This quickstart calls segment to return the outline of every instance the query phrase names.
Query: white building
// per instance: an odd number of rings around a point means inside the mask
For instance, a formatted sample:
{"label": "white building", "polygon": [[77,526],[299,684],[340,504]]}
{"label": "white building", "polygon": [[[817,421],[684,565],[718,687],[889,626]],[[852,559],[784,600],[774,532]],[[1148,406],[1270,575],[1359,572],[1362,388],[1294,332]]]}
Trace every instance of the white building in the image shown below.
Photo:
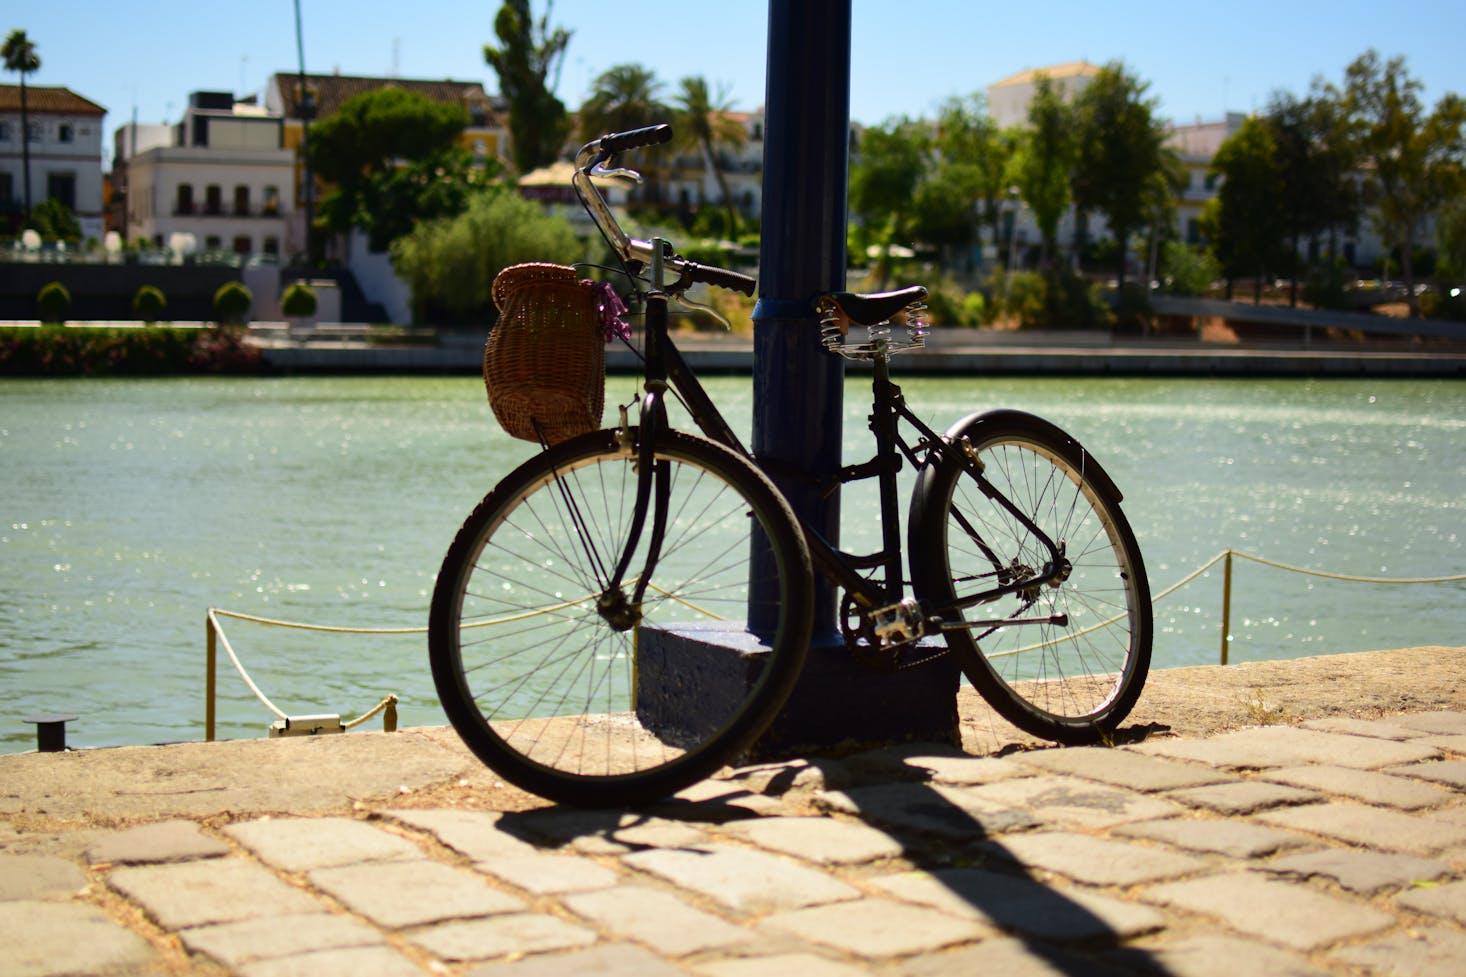
{"label": "white building", "polygon": [[[105,108],[65,88],[26,85],[31,208],[50,198],[57,200],[73,212],[81,226],[83,238],[101,238],[104,232],[101,149]],[[0,215],[18,215],[25,205],[24,158],[22,139],[21,91],[19,85],[0,85]]]}
{"label": "white building", "polygon": [[[153,146],[124,157],[126,240],[143,239],[158,247],[189,239],[198,251],[281,256],[299,247],[287,237],[294,206],[294,154],[283,146],[283,119],[252,103],[238,102],[228,93],[197,92],[192,95],[182,123],[174,128],[170,144]],[[130,126],[118,130],[118,149],[131,150]],[[135,144],[147,147],[148,141],[138,136]]]}
{"label": "white building", "polygon": [[1044,68],[1023,70],[989,86],[987,92],[989,114],[1000,128],[1022,127],[1027,125],[1028,106],[1037,90],[1038,77],[1043,76],[1049,78],[1062,102],[1071,104],[1100,71],[1098,67],[1083,60]]}

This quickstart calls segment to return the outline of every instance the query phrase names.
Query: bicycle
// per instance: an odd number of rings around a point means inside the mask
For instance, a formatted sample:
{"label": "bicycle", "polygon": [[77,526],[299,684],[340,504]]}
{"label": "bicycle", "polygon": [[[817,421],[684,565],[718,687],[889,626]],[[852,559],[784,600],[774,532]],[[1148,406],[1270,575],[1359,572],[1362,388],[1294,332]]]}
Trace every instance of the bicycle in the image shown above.
{"label": "bicycle", "polygon": [[[794,686],[810,640],[813,573],[822,574],[843,592],[839,628],[852,652],[876,668],[913,667],[950,652],[974,687],[1004,718],[1029,733],[1064,744],[1093,743],[1109,735],[1135,706],[1148,671],[1152,628],[1149,589],[1141,555],[1112,480],[1079,443],[1046,420],[1010,409],[972,414],[939,435],[915,415],[888,374],[892,354],[924,345],[924,287],[870,295],[839,292],[816,297],[822,343],[832,354],[872,363],[874,459],[842,470],[839,483],[878,479],[883,550],[865,557],[840,551],[800,520],[721,415],[667,333],[668,304],[698,282],[753,295],[754,278],[681,258],[665,240],[633,240],[623,231],[592,178],[639,176],[608,165],[623,151],[667,141],[670,126],[603,135],[580,149],[571,183],[640,295],[645,322],[639,405],[621,407],[619,424],[547,447],[501,480],[468,518],[447,553],[432,598],[429,642],[434,683],[449,719],[470,750],[506,780],[550,800],[585,806],[637,804],[675,793],[735,759],[767,728]],[[895,477],[904,463],[917,471],[907,524],[910,576],[905,576]],[[672,429],[668,419],[668,393],[680,400],[702,434]],[[734,648],[717,654],[688,651],[711,634]],[[922,637],[946,638],[936,652]]]}

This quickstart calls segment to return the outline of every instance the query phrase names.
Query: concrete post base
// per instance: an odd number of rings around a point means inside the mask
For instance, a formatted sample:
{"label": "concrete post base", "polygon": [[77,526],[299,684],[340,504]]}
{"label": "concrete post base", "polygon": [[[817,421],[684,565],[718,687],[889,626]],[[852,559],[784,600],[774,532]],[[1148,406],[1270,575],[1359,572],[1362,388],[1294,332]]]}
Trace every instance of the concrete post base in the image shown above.
{"label": "concrete post base", "polygon": [[[845,745],[918,741],[960,744],[956,699],[960,671],[950,655],[916,667],[890,673],[876,671],[857,662],[842,643],[813,646],[788,702],[771,727],[750,749],[751,759],[770,759]],[[637,715],[646,726],[672,739],[696,734],[719,722],[732,704],[741,703],[757,675],[769,647],[744,629],[717,624],[689,624],[670,630],[643,626],[638,641]]]}

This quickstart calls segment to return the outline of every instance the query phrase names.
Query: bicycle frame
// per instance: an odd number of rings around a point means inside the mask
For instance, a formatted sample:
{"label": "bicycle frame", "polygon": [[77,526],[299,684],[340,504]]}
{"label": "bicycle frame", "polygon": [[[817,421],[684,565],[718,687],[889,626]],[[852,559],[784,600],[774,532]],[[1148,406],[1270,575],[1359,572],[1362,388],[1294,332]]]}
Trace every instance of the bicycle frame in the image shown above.
{"label": "bicycle frame", "polygon": [[[838,549],[801,519],[800,524],[816,570],[841,588],[860,606],[862,614],[870,618],[872,632],[883,647],[901,646],[924,636],[930,629],[994,627],[1009,620],[961,621],[957,612],[1027,588],[1057,581],[1065,572],[1064,543],[1054,541],[989,482],[963,440],[953,442],[935,432],[907,406],[899,387],[890,380],[888,359],[878,356],[874,362],[872,426],[877,451],[872,461],[843,468],[838,478],[841,485],[873,476],[877,478],[882,532],[882,550],[865,556]],[[904,597],[906,585],[897,481],[904,460],[917,468],[955,456],[985,494],[1011,514],[1047,548],[1049,559],[1042,573],[995,586],[941,607],[918,608]],[[703,435],[728,447],[759,465],[759,460],[746,449],[691,370],[667,330],[668,295],[660,287],[659,261],[653,259],[652,290],[645,294],[645,394],[641,404],[642,449],[649,459],[656,433],[666,425],[664,397],[668,386],[674,388]],[[973,527],[955,513],[959,525],[993,561],[995,576],[1004,569]],[[898,421],[906,421],[920,436],[914,445],[901,436]],[[875,581],[860,572],[872,570],[882,571]],[[642,480],[650,478],[652,467],[644,464]]]}
{"label": "bicycle frame", "polygon": [[[871,461],[841,469],[839,484],[877,476],[882,533],[882,550],[864,556],[841,551],[800,519],[800,525],[815,568],[855,601],[875,643],[884,649],[909,644],[935,629],[997,627],[1014,619],[963,621],[959,612],[1009,594],[1062,580],[1068,571],[1063,541],[1054,541],[985,478],[975,452],[962,436],[950,440],[931,429],[907,407],[899,387],[889,380],[889,356],[882,349],[874,358],[872,427],[877,453]],[[958,525],[992,563],[996,586],[941,607],[920,607],[905,595],[906,582],[896,479],[904,460],[915,467],[956,461],[987,496],[1007,511],[1045,546],[1049,558],[1041,572],[1003,582],[1008,570],[960,513],[953,513]],[[668,385],[674,388],[702,433],[768,471],[737,438],[667,333],[666,264],[672,262],[686,273],[697,266],[675,257],[665,240],[639,241],[625,235],[590,175],[639,177],[630,170],[606,170],[602,164],[616,151],[599,139],[582,148],[572,181],[579,197],[617,255],[630,267],[649,266],[652,287],[645,294],[644,394],[640,410],[641,439],[637,509],[626,549],[603,597],[603,611],[627,611],[619,588],[645,524],[646,507],[651,501],[656,436],[668,423],[664,401]],[[656,503],[646,567],[638,582],[633,608],[654,569],[664,527],[664,504]],[[670,135],[651,135],[659,126],[621,136],[618,146],[645,145]],[[898,430],[902,419],[920,435],[915,445],[906,441]],[[881,570],[881,578],[875,581],[861,572]],[[699,268],[703,275],[720,273],[718,269]],[[1062,625],[1062,614],[1045,619]]]}

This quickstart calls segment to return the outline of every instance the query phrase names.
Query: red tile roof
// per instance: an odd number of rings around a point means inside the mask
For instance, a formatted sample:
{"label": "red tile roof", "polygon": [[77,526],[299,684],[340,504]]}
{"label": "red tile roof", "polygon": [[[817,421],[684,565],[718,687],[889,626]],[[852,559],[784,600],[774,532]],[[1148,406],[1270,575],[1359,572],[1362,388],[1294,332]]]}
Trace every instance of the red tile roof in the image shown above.
{"label": "red tile roof", "polygon": [[[496,116],[492,99],[485,91],[481,82],[448,80],[436,81],[358,76],[306,74],[307,85],[315,94],[315,118],[324,118],[337,112],[345,101],[358,94],[390,86],[398,87],[424,96],[436,101],[467,106],[470,101],[481,102],[490,128],[494,125]],[[299,79],[297,74],[281,72],[274,76],[275,86],[280,93],[284,115],[288,118],[299,118]]]}
{"label": "red tile roof", "polygon": [[[105,108],[63,87],[26,85],[26,104],[29,112],[40,113],[90,115],[102,116],[107,112]],[[19,112],[21,108],[20,85],[0,84],[0,111]]]}

